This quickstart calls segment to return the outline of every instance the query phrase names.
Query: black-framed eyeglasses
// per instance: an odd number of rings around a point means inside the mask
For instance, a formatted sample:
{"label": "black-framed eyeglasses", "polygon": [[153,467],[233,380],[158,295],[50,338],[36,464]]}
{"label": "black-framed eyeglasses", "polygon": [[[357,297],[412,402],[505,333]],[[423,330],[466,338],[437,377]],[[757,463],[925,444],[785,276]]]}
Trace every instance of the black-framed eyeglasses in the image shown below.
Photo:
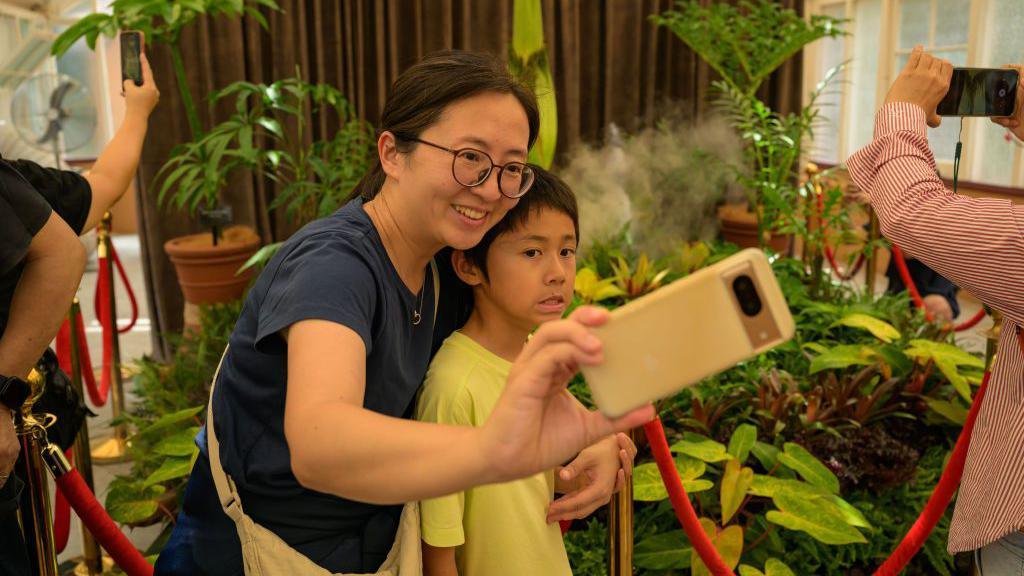
{"label": "black-framed eyeglasses", "polygon": [[453,176],[458,183],[467,187],[474,187],[479,186],[486,182],[494,168],[498,168],[498,187],[501,194],[512,199],[520,198],[530,189],[535,177],[533,170],[527,164],[520,162],[509,162],[503,165],[496,164],[488,154],[480,150],[472,148],[453,149],[415,137],[396,136],[403,140],[418,142],[447,152],[453,155],[452,170]]}

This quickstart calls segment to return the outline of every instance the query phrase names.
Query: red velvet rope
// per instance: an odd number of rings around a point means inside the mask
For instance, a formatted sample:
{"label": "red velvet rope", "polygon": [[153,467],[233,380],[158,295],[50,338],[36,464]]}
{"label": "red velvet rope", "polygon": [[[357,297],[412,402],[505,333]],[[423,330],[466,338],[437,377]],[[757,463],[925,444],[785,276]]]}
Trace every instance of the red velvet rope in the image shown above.
{"label": "red velvet rope", "polygon": [[902,541],[882,566],[875,572],[875,576],[897,576],[910,560],[920,549],[944,513],[960,483],[974,425],[988,385],[990,373],[986,372],[950,458],[935,489],[921,514]]}
{"label": "red velvet rope", "polygon": [[[76,324],[77,340],[79,344],[79,361],[80,373],[91,402],[96,407],[104,406],[109,396],[110,382],[109,376],[102,378],[101,387],[97,387],[93,371],[91,359],[85,335],[83,318],[80,312],[76,316]],[[70,334],[69,323],[66,319],[57,335],[57,353],[59,365],[64,372],[71,375]]]}
{"label": "red velvet rope", "polygon": [[[138,319],[138,304],[126,272],[112,241],[108,245],[108,254],[113,261],[129,298],[132,313],[127,325],[118,327],[118,333],[127,333],[134,327]],[[94,297],[94,310],[98,319],[106,317],[101,315],[101,307],[109,303],[109,290],[113,289],[111,285],[108,258],[100,257],[98,261],[99,265],[99,277]],[[105,337],[109,329],[106,323],[102,320]]]}
{"label": "red velvet rope", "polygon": [[120,530],[106,512],[86,485],[77,470],[71,471],[55,479],[59,491],[63,493],[82,521],[99,544],[128,576],[152,576],[153,568]]}
{"label": "red velvet rope", "polygon": [[[901,278],[909,293],[913,301],[915,306],[924,310],[927,321],[934,321],[933,315],[925,309],[923,300],[911,276],[903,254],[899,247],[894,244],[891,245],[892,255]],[[951,329],[958,332],[972,328],[985,318],[986,313],[983,308],[971,318],[960,324],[947,326],[947,330]]]}

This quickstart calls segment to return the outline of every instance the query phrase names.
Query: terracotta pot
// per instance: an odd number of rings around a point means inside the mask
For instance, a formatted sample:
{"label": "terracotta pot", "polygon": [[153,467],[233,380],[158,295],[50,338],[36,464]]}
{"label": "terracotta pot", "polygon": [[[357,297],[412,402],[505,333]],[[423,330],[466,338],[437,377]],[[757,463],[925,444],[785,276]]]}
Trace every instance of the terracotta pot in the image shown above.
{"label": "terracotta pot", "polygon": [[260,248],[260,238],[250,227],[234,226],[225,229],[218,245],[212,246],[212,235],[207,233],[178,237],[165,242],[164,248],[175,268],[186,302],[193,304],[210,304],[227,302],[240,298],[254,273],[251,269],[236,275],[239,268]]}
{"label": "terracotta pot", "polygon": [[[735,244],[741,248],[759,248],[761,244],[758,239],[758,228],[755,215],[751,212],[732,209],[726,210],[720,209],[718,213],[720,232],[722,240]],[[774,251],[781,253],[787,253],[792,238],[792,234],[772,234],[767,243]]]}

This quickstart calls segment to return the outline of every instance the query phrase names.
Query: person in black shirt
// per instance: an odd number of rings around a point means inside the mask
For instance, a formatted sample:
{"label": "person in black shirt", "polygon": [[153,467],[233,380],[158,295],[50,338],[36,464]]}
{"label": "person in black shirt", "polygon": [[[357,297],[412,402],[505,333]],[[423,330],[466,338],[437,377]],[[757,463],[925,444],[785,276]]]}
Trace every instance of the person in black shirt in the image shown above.
{"label": "person in black shirt", "polygon": [[[143,57],[144,82],[141,87],[125,81],[126,114],[123,124],[89,172],[82,176],[73,172],[43,167],[31,161],[0,159],[0,377],[26,378],[58,330],[82,277],[85,264],[85,251],[78,237],[97,225],[104,214],[127,190],[137,168],[150,114],[160,97],[147,62]],[[0,551],[0,574],[24,574],[29,570],[15,513],[21,487],[20,480],[10,478],[20,447],[13,428],[13,411],[0,404]]]}

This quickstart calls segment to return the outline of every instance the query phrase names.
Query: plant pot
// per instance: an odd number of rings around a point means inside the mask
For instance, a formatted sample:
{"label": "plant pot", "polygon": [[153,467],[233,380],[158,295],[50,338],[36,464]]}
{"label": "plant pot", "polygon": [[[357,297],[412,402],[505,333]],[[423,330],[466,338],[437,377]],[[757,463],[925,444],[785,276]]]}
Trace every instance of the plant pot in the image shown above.
{"label": "plant pot", "polygon": [[[719,208],[718,215],[721,239],[735,244],[741,248],[761,248],[761,243],[758,238],[758,227],[755,214],[751,212],[744,206],[735,206],[727,205]],[[766,244],[773,250],[780,253],[787,253],[792,238],[792,234],[770,234]]]}
{"label": "plant pot", "polygon": [[225,229],[218,245],[213,246],[211,233],[196,234],[171,239],[165,243],[164,248],[175,268],[186,302],[196,305],[222,303],[240,298],[255,272],[251,269],[237,275],[239,269],[260,247],[260,238],[252,228],[241,226],[233,226]]}

